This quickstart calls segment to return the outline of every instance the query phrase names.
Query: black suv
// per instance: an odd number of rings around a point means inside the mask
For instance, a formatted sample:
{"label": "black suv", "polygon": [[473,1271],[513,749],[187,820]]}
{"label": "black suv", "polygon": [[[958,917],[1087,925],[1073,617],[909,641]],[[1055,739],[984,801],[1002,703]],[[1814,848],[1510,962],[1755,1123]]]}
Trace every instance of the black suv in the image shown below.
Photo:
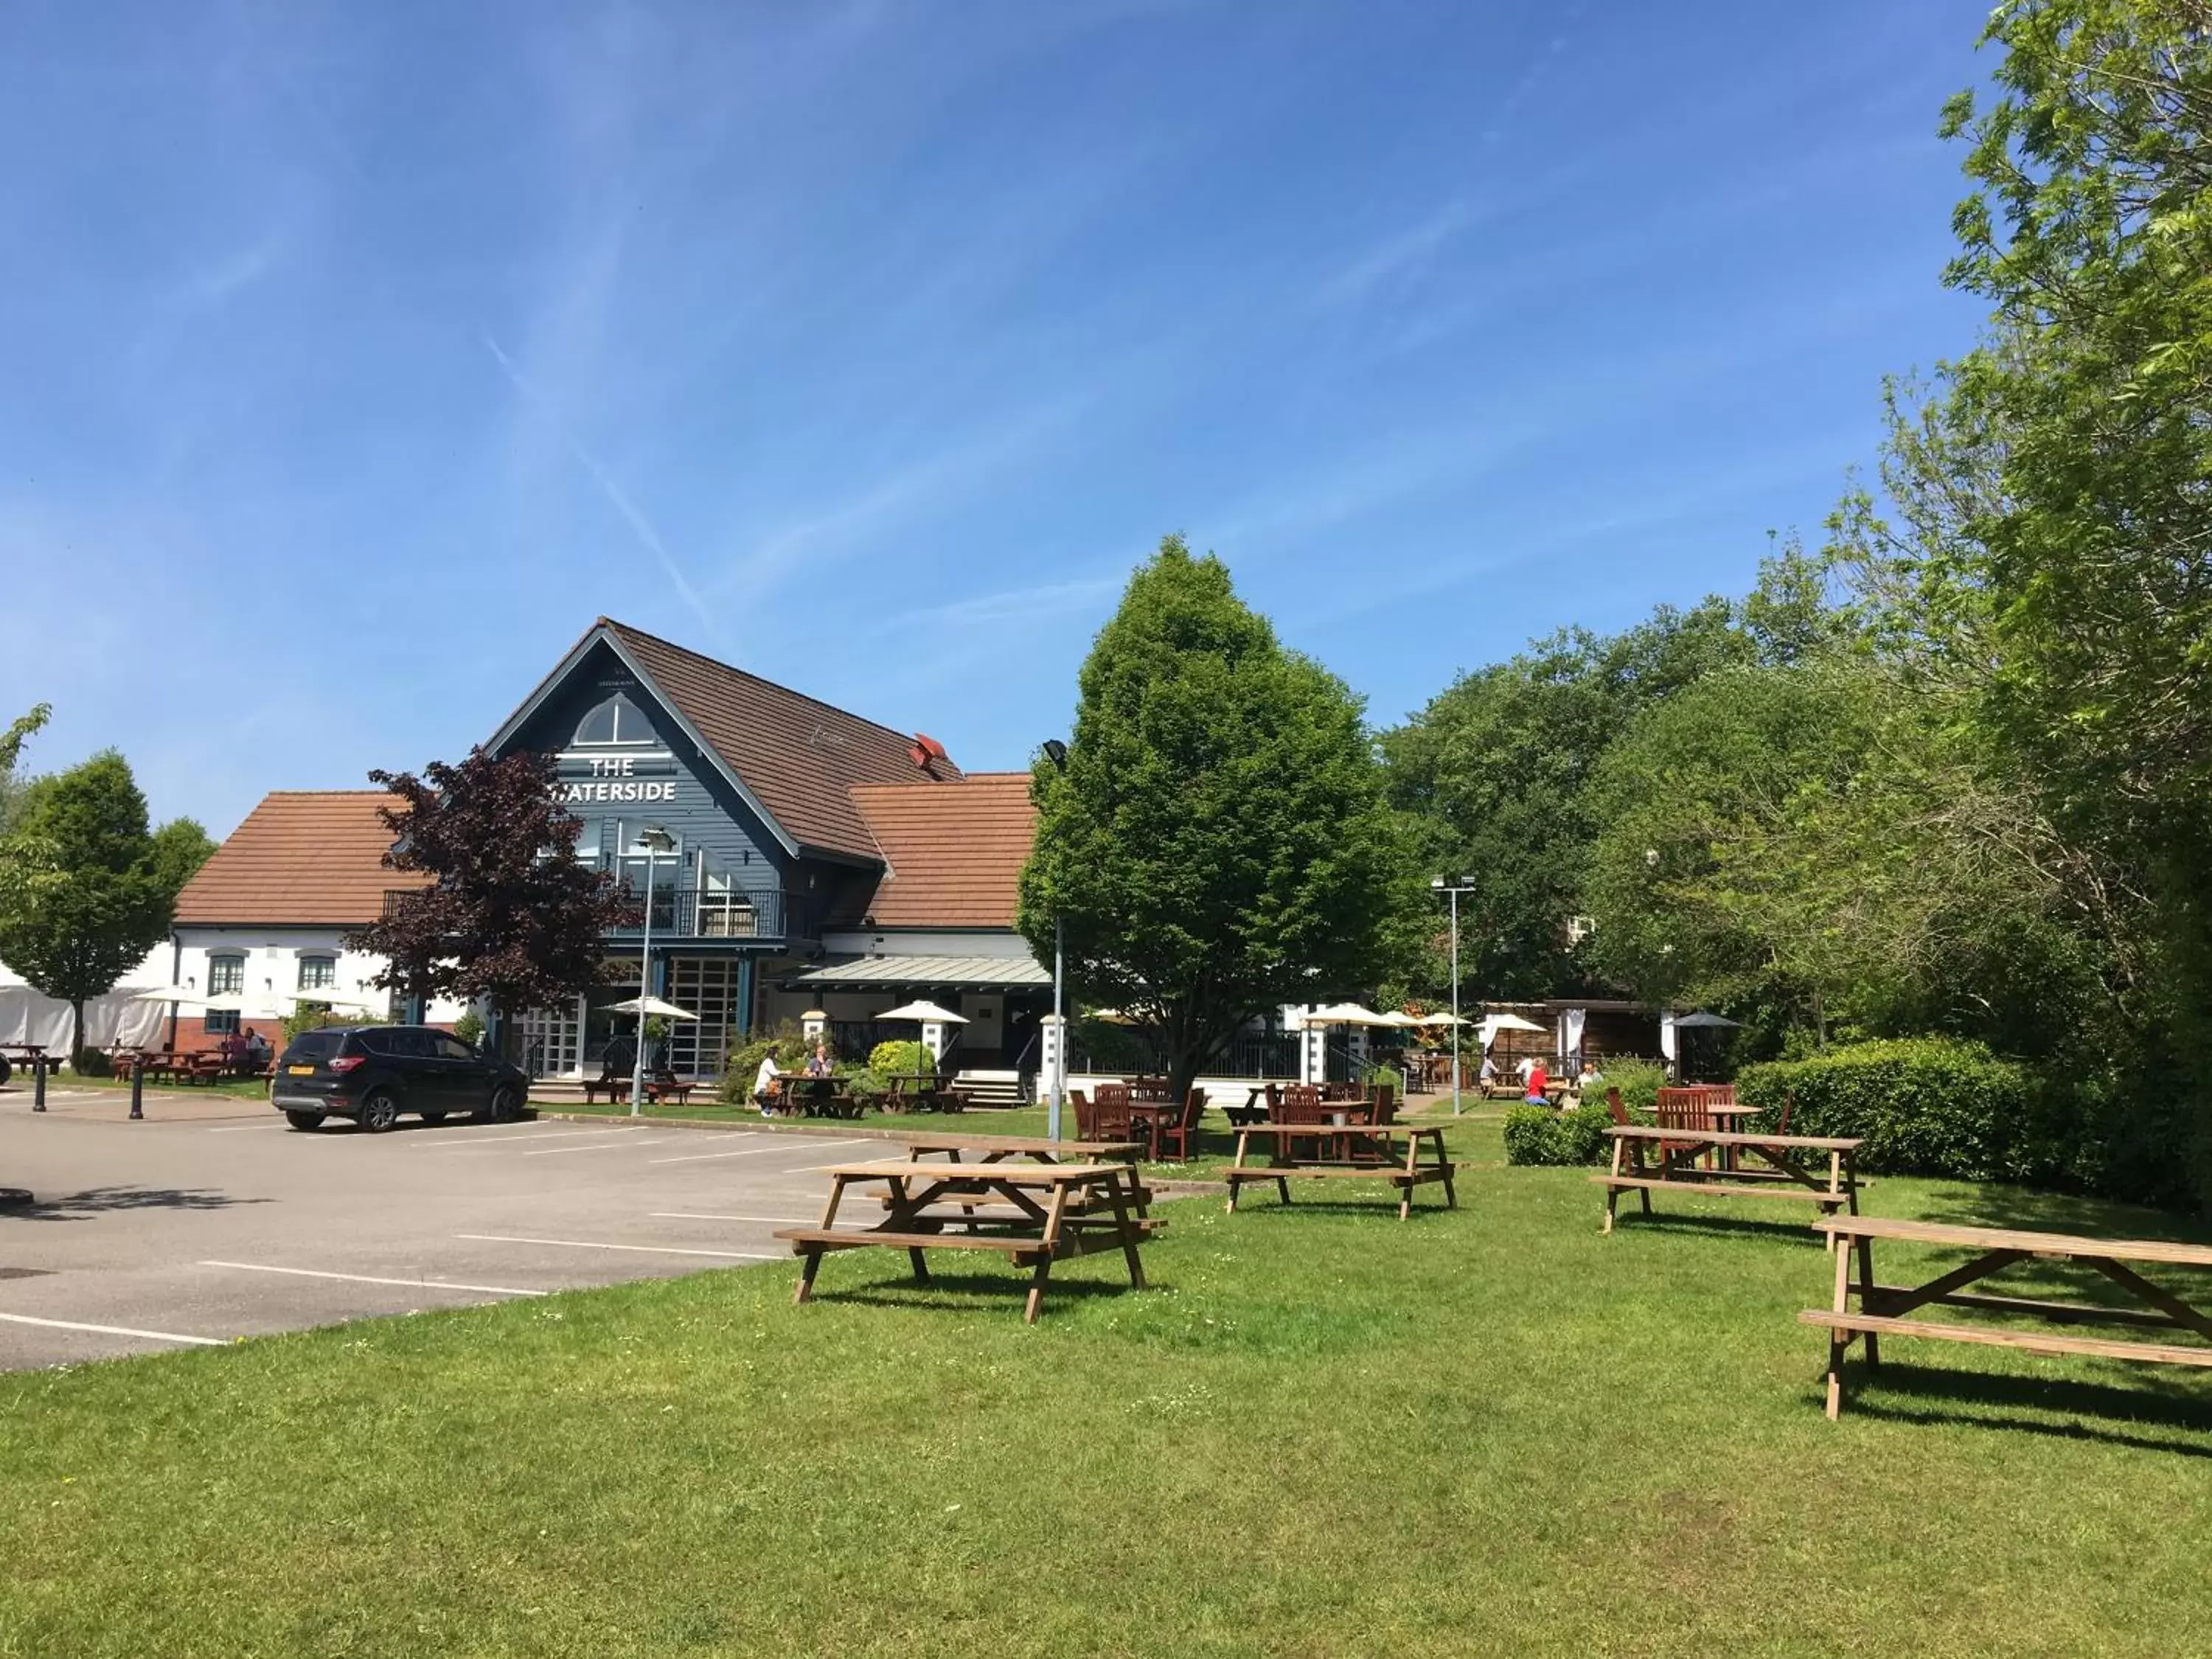
{"label": "black suv", "polygon": [[292,1040],[276,1062],[270,1097],[295,1130],[314,1130],[331,1116],[352,1118],[371,1133],[390,1130],[401,1113],[413,1113],[432,1124],[454,1113],[507,1121],[522,1115],[527,1095],[527,1075],[517,1066],[480,1052],[433,1026],[328,1027],[303,1032]]}

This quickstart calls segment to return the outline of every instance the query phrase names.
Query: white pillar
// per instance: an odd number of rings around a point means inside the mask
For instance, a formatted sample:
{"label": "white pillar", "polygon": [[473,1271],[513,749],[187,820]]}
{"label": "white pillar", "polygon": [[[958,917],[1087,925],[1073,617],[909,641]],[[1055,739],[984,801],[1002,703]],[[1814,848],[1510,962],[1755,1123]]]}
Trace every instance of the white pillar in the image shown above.
{"label": "white pillar", "polygon": [[921,1041],[933,1061],[941,1060],[945,1048],[945,1027],[942,1022],[925,1022],[921,1027]]}
{"label": "white pillar", "polygon": [[1304,1084],[1322,1084],[1327,1081],[1326,1027],[1316,1024],[1308,1024],[1302,1027],[1300,1042],[1300,1082]]}
{"label": "white pillar", "polygon": [[828,1017],[824,1011],[816,1007],[805,1012],[800,1016],[803,1036],[810,1044],[817,1042],[826,1041]]}
{"label": "white pillar", "polygon": [[1046,1014],[1040,1019],[1040,1068],[1036,1091],[1040,1099],[1050,1100],[1055,1089],[1065,1091],[1066,1081],[1066,1053],[1064,1037],[1065,1022],[1060,1015]]}

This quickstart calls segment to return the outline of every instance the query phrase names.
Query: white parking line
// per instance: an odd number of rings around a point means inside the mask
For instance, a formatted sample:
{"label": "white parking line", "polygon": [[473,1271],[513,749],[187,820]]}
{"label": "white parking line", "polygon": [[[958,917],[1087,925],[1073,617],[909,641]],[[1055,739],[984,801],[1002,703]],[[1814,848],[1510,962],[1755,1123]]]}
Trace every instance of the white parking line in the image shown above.
{"label": "white parking line", "polygon": [[744,1151],[687,1155],[647,1161],[656,1164],[723,1158],[765,1153],[783,1150],[809,1152],[826,1147],[866,1144],[865,1140],[849,1139],[821,1141],[810,1139],[805,1146],[794,1146],[787,1149],[773,1146],[763,1146]]}
{"label": "white parking line", "polygon": [[514,1243],[547,1246],[744,1260],[783,1261],[790,1259],[782,1255],[659,1247],[529,1237],[462,1234],[453,1236],[458,1239],[476,1242]]}
{"label": "white parking line", "polygon": [[194,1346],[226,1346],[230,1345],[223,1340],[106,1325],[40,1318],[15,1314],[0,1313],[0,1321],[30,1326],[131,1337]]}
{"label": "white parking line", "polygon": [[207,1129],[207,1133],[228,1133],[290,1131],[290,1125],[284,1123],[256,1122],[250,1124],[228,1126]]}
{"label": "white parking line", "polygon": [[[545,1149],[522,1153],[526,1157],[541,1157],[566,1153],[602,1152],[611,1150],[622,1150],[629,1143],[628,1137],[599,1144]],[[672,1137],[661,1136],[650,1138],[634,1143],[638,1146],[664,1144]]]}
{"label": "white parking line", "polygon": [[689,1212],[648,1212],[652,1218],[665,1218],[768,1223],[792,1225],[811,1225],[815,1218]]}
{"label": "white parking line", "polygon": [[433,1138],[417,1141],[410,1140],[409,1144],[433,1150],[448,1147],[499,1143],[519,1139],[570,1139],[581,1137],[635,1133],[639,1131],[626,1126],[596,1130],[586,1129],[538,1132],[532,1124],[518,1124],[504,1133],[459,1139]]}
{"label": "white parking line", "polygon": [[198,1264],[203,1267],[420,1289],[437,1289],[526,1297],[541,1297],[550,1293],[545,1291],[433,1279],[387,1278],[260,1264],[204,1260]]}

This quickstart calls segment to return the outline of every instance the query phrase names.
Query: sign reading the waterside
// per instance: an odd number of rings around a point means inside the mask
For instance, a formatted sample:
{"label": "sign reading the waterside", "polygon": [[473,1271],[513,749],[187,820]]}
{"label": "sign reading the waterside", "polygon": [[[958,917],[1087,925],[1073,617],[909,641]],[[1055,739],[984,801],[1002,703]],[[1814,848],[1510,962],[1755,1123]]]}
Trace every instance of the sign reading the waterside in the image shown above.
{"label": "sign reading the waterside", "polygon": [[[638,775],[657,772],[673,773],[673,756],[660,754],[582,757],[582,763],[589,768],[589,776],[562,778],[564,803],[672,803],[676,798],[676,781],[672,776],[661,778]],[[578,764],[578,757],[563,757],[563,773]]]}

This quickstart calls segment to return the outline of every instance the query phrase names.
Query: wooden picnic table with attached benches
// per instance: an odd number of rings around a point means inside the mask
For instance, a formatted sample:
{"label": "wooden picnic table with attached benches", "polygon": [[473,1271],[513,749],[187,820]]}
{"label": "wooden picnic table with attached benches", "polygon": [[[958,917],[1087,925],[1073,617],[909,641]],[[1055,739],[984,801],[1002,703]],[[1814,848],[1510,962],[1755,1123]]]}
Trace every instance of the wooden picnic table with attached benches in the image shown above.
{"label": "wooden picnic table with attached benches", "polygon": [[[1619,1196],[1628,1190],[1638,1194],[1644,1212],[1650,1215],[1652,1191],[1685,1191],[1717,1196],[1767,1198],[1808,1201],[1829,1213],[1845,1208],[1856,1213],[1859,1183],[1854,1164],[1863,1139],[1853,1137],[1814,1137],[1615,1124],[1606,1131],[1613,1142],[1610,1171],[1589,1177],[1607,1189],[1603,1232],[1613,1231]],[[1717,1151],[1739,1160],[1746,1154],[1760,1159],[1762,1167],[1712,1170],[1698,1162]],[[1795,1154],[1825,1155],[1825,1180]]]}
{"label": "wooden picnic table with attached benches", "polygon": [[[830,1196],[819,1226],[780,1230],[775,1237],[790,1243],[805,1264],[793,1300],[801,1304],[810,1300],[822,1257],[830,1251],[868,1247],[905,1248],[918,1283],[930,1279],[924,1253],[932,1249],[994,1250],[1032,1270],[1024,1310],[1024,1322],[1035,1322],[1054,1261],[1118,1247],[1124,1255],[1133,1289],[1146,1287],[1137,1247],[1163,1224],[1138,1215],[1139,1188],[1133,1166],[1124,1163],[927,1162],[916,1160],[833,1166]],[[876,1183],[888,1188],[887,1213],[878,1224],[864,1229],[835,1225],[847,1188]]]}
{"label": "wooden picnic table with attached benches", "polygon": [[[1852,1215],[1829,1217],[1814,1224],[1827,1234],[1837,1255],[1832,1308],[1802,1311],[1799,1321],[1830,1332],[1826,1415],[1835,1420],[1840,1414],[1843,1362],[1853,1341],[1864,1338],[1868,1365],[1879,1366],[1881,1336],[1917,1337],[2003,1347],[2043,1356],[2079,1356],[2212,1368],[2212,1346],[2069,1336],[2015,1327],[1927,1322],[1906,1316],[1929,1304],[2027,1316],[2057,1325],[2102,1324],[2187,1333],[2212,1340],[2212,1316],[2142,1276],[2130,1263],[2212,1268],[2212,1247],[2164,1241],[2114,1239]],[[2145,1307],[2130,1308],[1996,1296],[1967,1291],[1966,1286],[2021,1262],[2036,1261],[2081,1261],[2127,1291]],[[1876,1238],[1972,1250],[1979,1255],[1917,1286],[1883,1285],[1875,1276],[1872,1246]]]}
{"label": "wooden picnic table with attached benches", "polygon": [[[1455,1164],[1448,1158],[1443,1126],[1402,1122],[1380,1124],[1317,1122],[1239,1125],[1234,1165],[1224,1174],[1229,1188],[1228,1212],[1235,1212],[1243,1186],[1259,1182],[1273,1182],[1284,1204],[1291,1201],[1288,1182],[1292,1178],[1359,1178],[1386,1181],[1400,1191],[1400,1219],[1408,1218],[1414,1189],[1424,1183],[1441,1182],[1448,1207],[1455,1207]],[[1247,1158],[1255,1137],[1269,1147],[1269,1163],[1249,1164]],[[1406,1149],[1401,1162],[1392,1144],[1401,1140]],[[1299,1150],[1300,1142],[1314,1143],[1310,1153]],[[1420,1161],[1424,1146],[1431,1151],[1429,1162]]]}

